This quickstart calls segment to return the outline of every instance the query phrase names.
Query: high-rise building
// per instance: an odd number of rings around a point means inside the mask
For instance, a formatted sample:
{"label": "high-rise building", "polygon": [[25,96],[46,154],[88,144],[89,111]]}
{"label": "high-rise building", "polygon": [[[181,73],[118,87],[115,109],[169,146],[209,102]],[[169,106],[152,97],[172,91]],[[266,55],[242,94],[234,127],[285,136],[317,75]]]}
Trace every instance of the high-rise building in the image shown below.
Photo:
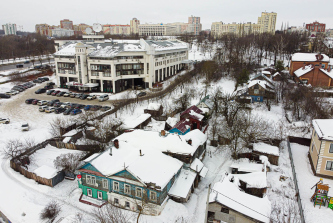
{"label": "high-rise building", "polygon": [[16,24],[8,23],[3,25],[2,26],[2,27],[5,33],[5,35],[16,35],[17,29]]}
{"label": "high-rise building", "polygon": [[188,18],[188,23],[191,28],[193,31],[194,35],[199,35],[200,31],[201,33],[202,28],[202,24],[200,22],[200,17],[196,17],[192,15],[190,15],[192,16]]}
{"label": "high-rise building", "polygon": [[72,21],[68,19],[64,19],[60,21],[60,28],[65,29],[74,30],[73,21]]}
{"label": "high-rise building", "polygon": [[130,22],[130,33],[133,34],[138,34],[139,32],[139,26],[140,22],[137,18],[133,18]]}
{"label": "high-rise building", "polygon": [[261,25],[261,33],[265,33],[265,32],[273,34],[275,33],[276,21],[277,17],[277,13],[272,12],[270,13],[266,12],[262,12],[261,15],[261,17],[258,17],[258,25]]}

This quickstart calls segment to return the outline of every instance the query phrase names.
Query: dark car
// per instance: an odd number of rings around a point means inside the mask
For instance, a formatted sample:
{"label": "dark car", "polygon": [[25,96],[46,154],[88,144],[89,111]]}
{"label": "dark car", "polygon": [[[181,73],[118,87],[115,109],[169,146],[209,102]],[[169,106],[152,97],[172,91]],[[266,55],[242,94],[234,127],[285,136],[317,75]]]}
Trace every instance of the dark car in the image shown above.
{"label": "dark car", "polygon": [[91,109],[92,105],[86,105],[84,108],[85,111],[87,111]]}
{"label": "dark car", "polygon": [[24,64],[29,64],[31,62],[29,61],[25,61]]}
{"label": "dark car", "polygon": [[11,97],[10,95],[7,95],[3,93],[0,93],[0,98],[2,99],[3,98],[7,99]]}
{"label": "dark car", "polygon": [[36,79],[32,81],[34,82],[32,83],[42,83],[42,81],[38,79]]}
{"label": "dark car", "polygon": [[34,66],[34,69],[41,69],[42,67],[42,65],[38,65]]}
{"label": "dark car", "polygon": [[36,99],[28,99],[24,101],[26,102],[24,103],[28,104],[32,104],[32,102]]}
{"label": "dark car", "polygon": [[56,114],[62,113],[67,110],[64,108],[59,107],[55,109],[54,112]]}
{"label": "dark car", "polygon": [[36,105],[37,105],[40,100],[36,99],[34,100],[33,100],[31,104]]}
{"label": "dark car", "polygon": [[70,114],[71,115],[76,115],[82,113],[82,110],[78,109],[75,109],[71,111]]}
{"label": "dark car", "polygon": [[56,102],[59,102],[59,99],[55,99],[50,101],[46,104],[49,106],[53,106]]}
{"label": "dark car", "polygon": [[49,78],[47,77],[39,77],[45,81],[49,81]]}
{"label": "dark car", "polygon": [[47,85],[55,85],[55,83],[53,82],[47,82],[46,86]]}
{"label": "dark car", "polygon": [[46,85],[45,87],[44,85],[44,89],[53,89],[53,85]]}
{"label": "dark car", "polygon": [[71,108],[69,108],[63,112],[63,115],[68,115],[75,109]]}
{"label": "dark car", "polygon": [[24,91],[26,89],[16,86],[15,85],[12,89],[12,90],[16,90],[20,92]]}
{"label": "dark car", "polygon": [[104,111],[106,111],[111,109],[111,107],[109,106],[104,106],[99,110]]}
{"label": "dark car", "polygon": [[18,64],[17,63],[16,68],[23,68],[25,66],[22,64]]}
{"label": "dark car", "polygon": [[59,97],[62,96],[67,92],[62,92],[64,91],[60,92],[55,96]]}
{"label": "dark car", "polygon": [[78,104],[74,103],[71,103],[68,107],[68,108],[72,108],[75,109]]}
{"label": "dark car", "polygon": [[59,107],[64,104],[62,103],[64,102],[57,101],[59,102],[56,102],[52,105],[55,107]]}
{"label": "dark car", "polygon": [[51,93],[52,96],[56,96],[59,92],[62,92],[59,90],[57,90]]}
{"label": "dark car", "polygon": [[47,92],[46,91],[46,89],[40,88],[42,89],[37,89],[39,90],[35,91],[35,94],[39,94]]}
{"label": "dark car", "polygon": [[55,90],[49,90],[45,93],[48,95],[51,95]]}
{"label": "dark car", "polygon": [[85,106],[86,105],[78,104],[75,106],[75,109],[83,109]]}
{"label": "dark car", "polygon": [[95,111],[99,110],[102,106],[98,105],[93,105],[90,109],[91,111]]}
{"label": "dark car", "polygon": [[141,97],[146,95],[146,92],[140,92],[140,93],[136,95],[139,97]]}
{"label": "dark car", "polygon": [[85,100],[89,95],[87,94],[83,94],[80,98],[81,100]]}

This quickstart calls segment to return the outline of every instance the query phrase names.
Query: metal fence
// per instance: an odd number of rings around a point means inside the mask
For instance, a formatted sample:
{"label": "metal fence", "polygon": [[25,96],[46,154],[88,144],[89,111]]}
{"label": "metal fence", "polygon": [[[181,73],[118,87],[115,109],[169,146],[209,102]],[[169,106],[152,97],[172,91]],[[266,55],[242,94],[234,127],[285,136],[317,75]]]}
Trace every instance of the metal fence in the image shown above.
{"label": "metal fence", "polygon": [[298,195],[297,198],[297,200],[299,208],[300,215],[301,221],[301,223],[305,223],[304,212],[302,207],[302,203],[299,191],[299,189],[296,175],[294,163],[292,154],[291,149],[289,138],[288,136],[287,142],[288,150],[291,164],[293,176],[295,187],[295,189]]}

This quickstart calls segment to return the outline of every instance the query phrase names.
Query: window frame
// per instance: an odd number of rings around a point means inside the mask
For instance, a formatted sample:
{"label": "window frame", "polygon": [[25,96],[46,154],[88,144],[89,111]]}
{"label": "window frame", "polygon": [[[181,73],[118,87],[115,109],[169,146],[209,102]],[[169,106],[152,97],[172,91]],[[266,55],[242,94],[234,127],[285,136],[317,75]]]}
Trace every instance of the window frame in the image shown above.
{"label": "window frame", "polygon": [[91,175],[86,175],[86,184],[93,185],[97,184],[96,183],[96,177]]}
{"label": "window frame", "polygon": [[[150,200],[155,201],[157,201],[157,192],[153,191],[150,191]],[[154,200],[153,195],[154,193],[155,198]]]}
{"label": "window frame", "polygon": [[119,193],[119,182],[115,181],[113,181],[113,191],[118,191]]}
{"label": "window frame", "polygon": [[[124,193],[128,195],[132,194],[131,193],[131,186],[128,184],[124,184]],[[129,190],[126,192],[126,188],[127,186]]]}
{"label": "window frame", "polygon": [[[328,160],[326,161],[325,170],[332,171],[333,171],[333,160]],[[330,165],[330,169],[326,168],[328,167],[328,163],[332,163]]]}
{"label": "window frame", "polygon": [[106,179],[102,179],[102,187],[106,189],[108,189],[108,180]]}
{"label": "window frame", "polygon": [[221,207],[221,212],[227,214],[229,214],[229,208],[223,207]]}
{"label": "window frame", "polygon": [[118,198],[114,198],[114,203],[115,205],[119,205],[119,199]]}
{"label": "window frame", "polygon": [[[92,189],[87,188],[87,195],[88,197],[92,197]],[[90,193],[89,192],[90,192]],[[90,195],[89,194],[90,194]]]}
{"label": "window frame", "polygon": [[103,193],[101,191],[97,191],[97,199],[102,200],[103,200]]}
{"label": "window frame", "polygon": [[[126,201],[125,202],[125,208],[129,208],[130,210],[130,202]],[[128,207],[127,205],[128,203]]]}
{"label": "window frame", "polygon": [[[143,197],[143,192],[142,188],[136,187],[135,192],[135,196],[141,198]],[[139,195],[138,192],[139,190],[141,194],[141,196],[137,196]]]}
{"label": "window frame", "polygon": [[329,149],[329,153],[333,153],[333,143],[331,143]]}

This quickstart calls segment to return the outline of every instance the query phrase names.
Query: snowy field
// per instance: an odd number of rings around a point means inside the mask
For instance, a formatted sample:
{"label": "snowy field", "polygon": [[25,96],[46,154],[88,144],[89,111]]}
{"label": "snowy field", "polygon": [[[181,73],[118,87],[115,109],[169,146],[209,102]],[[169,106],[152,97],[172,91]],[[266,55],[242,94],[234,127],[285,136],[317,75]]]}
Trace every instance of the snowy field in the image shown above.
{"label": "snowy field", "polygon": [[[318,205],[314,207],[313,202],[310,201],[310,199],[314,193],[314,188],[310,189],[320,180],[320,177],[314,176],[312,171],[310,162],[307,155],[309,151],[309,147],[301,145],[295,143],[291,143],[291,148],[294,161],[295,169],[302,202],[302,205],[305,217],[306,222],[332,222],[332,210],[326,207],[319,208]],[[323,179],[324,184],[329,184],[331,190],[333,187],[333,180],[327,179]]]}

